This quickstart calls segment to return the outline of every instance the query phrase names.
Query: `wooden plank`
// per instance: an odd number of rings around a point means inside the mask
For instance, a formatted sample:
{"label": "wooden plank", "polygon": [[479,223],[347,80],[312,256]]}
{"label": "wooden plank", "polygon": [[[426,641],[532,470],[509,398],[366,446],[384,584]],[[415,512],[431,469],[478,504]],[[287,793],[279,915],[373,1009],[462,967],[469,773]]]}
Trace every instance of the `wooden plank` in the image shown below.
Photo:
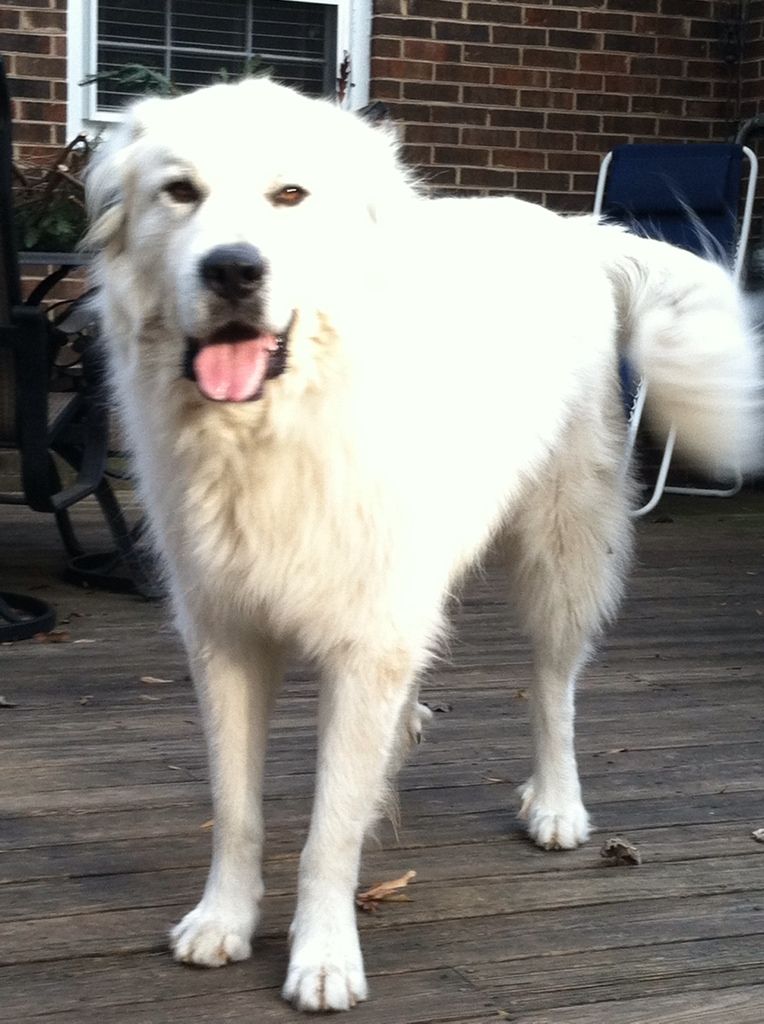
{"label": "wooden plank", "polygon": [[[296,1012],[278,997],[286,958],[286,948],[280,949],[280,970],[274,962],[266,972],[254,977],[250,964],[232,965],[221,971],[188,969],[172,963],[168,958],[133,958],[129,964],[112,960],[80,974],[30,976],[22,973],[8,979],[0,978],[4,991],[0,1020],[19,1021],[59,1021],[63,1024],[102,1024],[105,1012],[114,1024],[156,1024],[158,1019],[195,1024],[224,1020],[233,1024],[250,1024],[254,1021],[276,1024],[293,1024]],[[352,1020],[372,1024],[428,1024],[438,1022],[458,1024],[499,1018],[490,996],[474,988],[461,974],[449,969],[398,974],[391,984],[383,978],[369,978],[373,1001],[355,1008]],[[29,991],[34,993],[35,1013],[29,1014]]]}
{"label": "wooden plank", "polygon": [[764,999],[764,983],[736,988],[724,988],[718,991],[704,991],[695,998],[686,994],[682,994],[595,1004],[589,1007],[558,1007],[547,1011],[522,1013],[508,1017],[515,1024],[625,1024],[720,1024],[733,1021],[737,1024],[761,1024]]}
{"label": "wooden plank", "polygon": [[513,1013],[572,1005],[599,1003],[665,995],[682,994],[764,982],[764,947],[759,936],[744,935],[718,939],[662,943],[647,950],[643,947],[593,951],[463,966],[460,970],[475,986],[490,992],[500,1005],[512,1007]]}

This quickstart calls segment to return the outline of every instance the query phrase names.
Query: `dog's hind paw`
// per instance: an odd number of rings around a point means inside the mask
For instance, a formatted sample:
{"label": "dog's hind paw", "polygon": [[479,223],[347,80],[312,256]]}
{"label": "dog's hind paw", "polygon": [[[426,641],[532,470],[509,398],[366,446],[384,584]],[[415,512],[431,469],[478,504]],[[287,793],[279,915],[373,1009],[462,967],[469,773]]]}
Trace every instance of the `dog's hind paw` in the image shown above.
{"label": "dog's hind paw", "polygon": [[421,741],[423,728],[425,724],[430,722],[433,717],[433,711],[426,705],[417,701],[411,706],[407,724],[408,734],[412,743],[419,744]]}
{"label": "dog's hind paw", "polygon": [[175,926],[170,933],[171,946],[175,960],[184,963],[210,967],[220,967],[229,962],[246,960],[251,954],[251,937],[255,924],[236,917],[228,918],[221,913],[208,910],[201,903]]}
{"label": "dog's hind paw", "polygon": [[518,789],[522,800],[519,817],[527,822],[528,833],[533,841],[540,847],[547,850],[574,849],[588,839],[590,831],[589,816],[579,796],[560,796],[556,794],[537,794],[533,778]]}

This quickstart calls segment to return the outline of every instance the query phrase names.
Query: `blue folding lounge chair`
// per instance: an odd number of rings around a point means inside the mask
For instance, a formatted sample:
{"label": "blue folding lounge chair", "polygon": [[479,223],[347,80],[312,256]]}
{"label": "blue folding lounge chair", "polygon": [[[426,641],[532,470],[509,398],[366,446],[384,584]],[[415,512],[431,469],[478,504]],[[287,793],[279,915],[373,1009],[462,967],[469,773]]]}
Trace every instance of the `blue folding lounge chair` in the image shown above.
{"label": "blue folding lounge chair", "polygon": [[[611,222],[622,224],[641,236],[660,239],[701,255],[718,259],[732,268],[735,279],[739,280],[744,263],[752,216],[757,173],[757,160],[750,148],[735,144],[659,144],[624,144],[607,154],[601,165],[595,198],[594,212]],[[652,495],[644,505],[632,512],[635,517],[646,514],[655,507],[665,491],[706,496],[730,496],[739,490],[741,482],[739,478],[728,488],[668,487],[666,483],[677,434],[672,429],[667,437]],[[623,370],[624,389],[629,403],[629,457],[634,449],[649,382],[636,380],[627,365]],[[742,212],[739,216],[744,179],[744,160],[749,166]]]}

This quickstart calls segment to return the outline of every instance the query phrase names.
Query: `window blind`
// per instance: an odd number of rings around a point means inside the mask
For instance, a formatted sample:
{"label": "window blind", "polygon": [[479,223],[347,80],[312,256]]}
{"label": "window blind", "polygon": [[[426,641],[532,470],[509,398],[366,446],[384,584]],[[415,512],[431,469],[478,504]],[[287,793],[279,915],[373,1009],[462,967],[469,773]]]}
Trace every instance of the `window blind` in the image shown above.
{"label": "window blind", "polygon": [[[298,2],[290,0],[98,0],[97,73],[113,72],[128,65],[140,65],[169,79],[181,92],[224,78],[236,78],[247,72],[268,72],[274,79],[294,86],[311,95],[334,94],[336,65],[336,8],[334,4]],[[100,78],[97,83],[97,107],[101,110],[119,110],[127,99],[146,91],[146,82],[121,82]]]}

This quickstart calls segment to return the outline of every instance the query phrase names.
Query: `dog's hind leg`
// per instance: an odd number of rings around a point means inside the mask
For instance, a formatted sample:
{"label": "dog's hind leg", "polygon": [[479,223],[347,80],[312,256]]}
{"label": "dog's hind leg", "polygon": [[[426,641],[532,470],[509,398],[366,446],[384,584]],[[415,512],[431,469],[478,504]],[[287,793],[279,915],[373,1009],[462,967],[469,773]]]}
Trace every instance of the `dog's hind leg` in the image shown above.
{"label": "dog's hind leg", "polygon": [[355,918],[354,900],[363,838],[380,811],[386,794],[386,784],[412,688],[412,660],[405,651],[381,654],[371,651],[336,653],[322,687],[319,716],[319,746],[315,800],[308,839],[301,856],[297,905],[291,932],[292,948],[287,978],[283,990],[284,997],[303,1010],[343,1010],[366,998],[367,990]]}
{"label": "dog's hind leg", "polygon": [[628,514],[628,484],[622,471],[619,425],[613,432],[590,422],[568,432],[566,450],[556,455],[543,477],[529,492],[522,508],[513,519],[507,545],[515,599],[534,647],[534,679],[530,706],[533,750],[532,776],[520,790],[522,801],[520,816],[527,821],[530,837],[540,846],[547,849],[573,849],[589,836],[589,818],[582,801],[574,747],[574,690],[577,677],[605,621],[615,613],[631,548],[631,530]]}
{"label": "dog's hind leg", "polygon": [[247,958],[251,953],[250,940],[256,927],[263,890],[261,867],[263,840],[262,784],[268,721],[280,677],[281,654],[263,642],[227,637],[223,643],[209,639],[202,643],[188,631],[187,645],[208,746],[214,809],[213,858],[201,902],[170,932],[174,958],[183,962],[212,967]]}

